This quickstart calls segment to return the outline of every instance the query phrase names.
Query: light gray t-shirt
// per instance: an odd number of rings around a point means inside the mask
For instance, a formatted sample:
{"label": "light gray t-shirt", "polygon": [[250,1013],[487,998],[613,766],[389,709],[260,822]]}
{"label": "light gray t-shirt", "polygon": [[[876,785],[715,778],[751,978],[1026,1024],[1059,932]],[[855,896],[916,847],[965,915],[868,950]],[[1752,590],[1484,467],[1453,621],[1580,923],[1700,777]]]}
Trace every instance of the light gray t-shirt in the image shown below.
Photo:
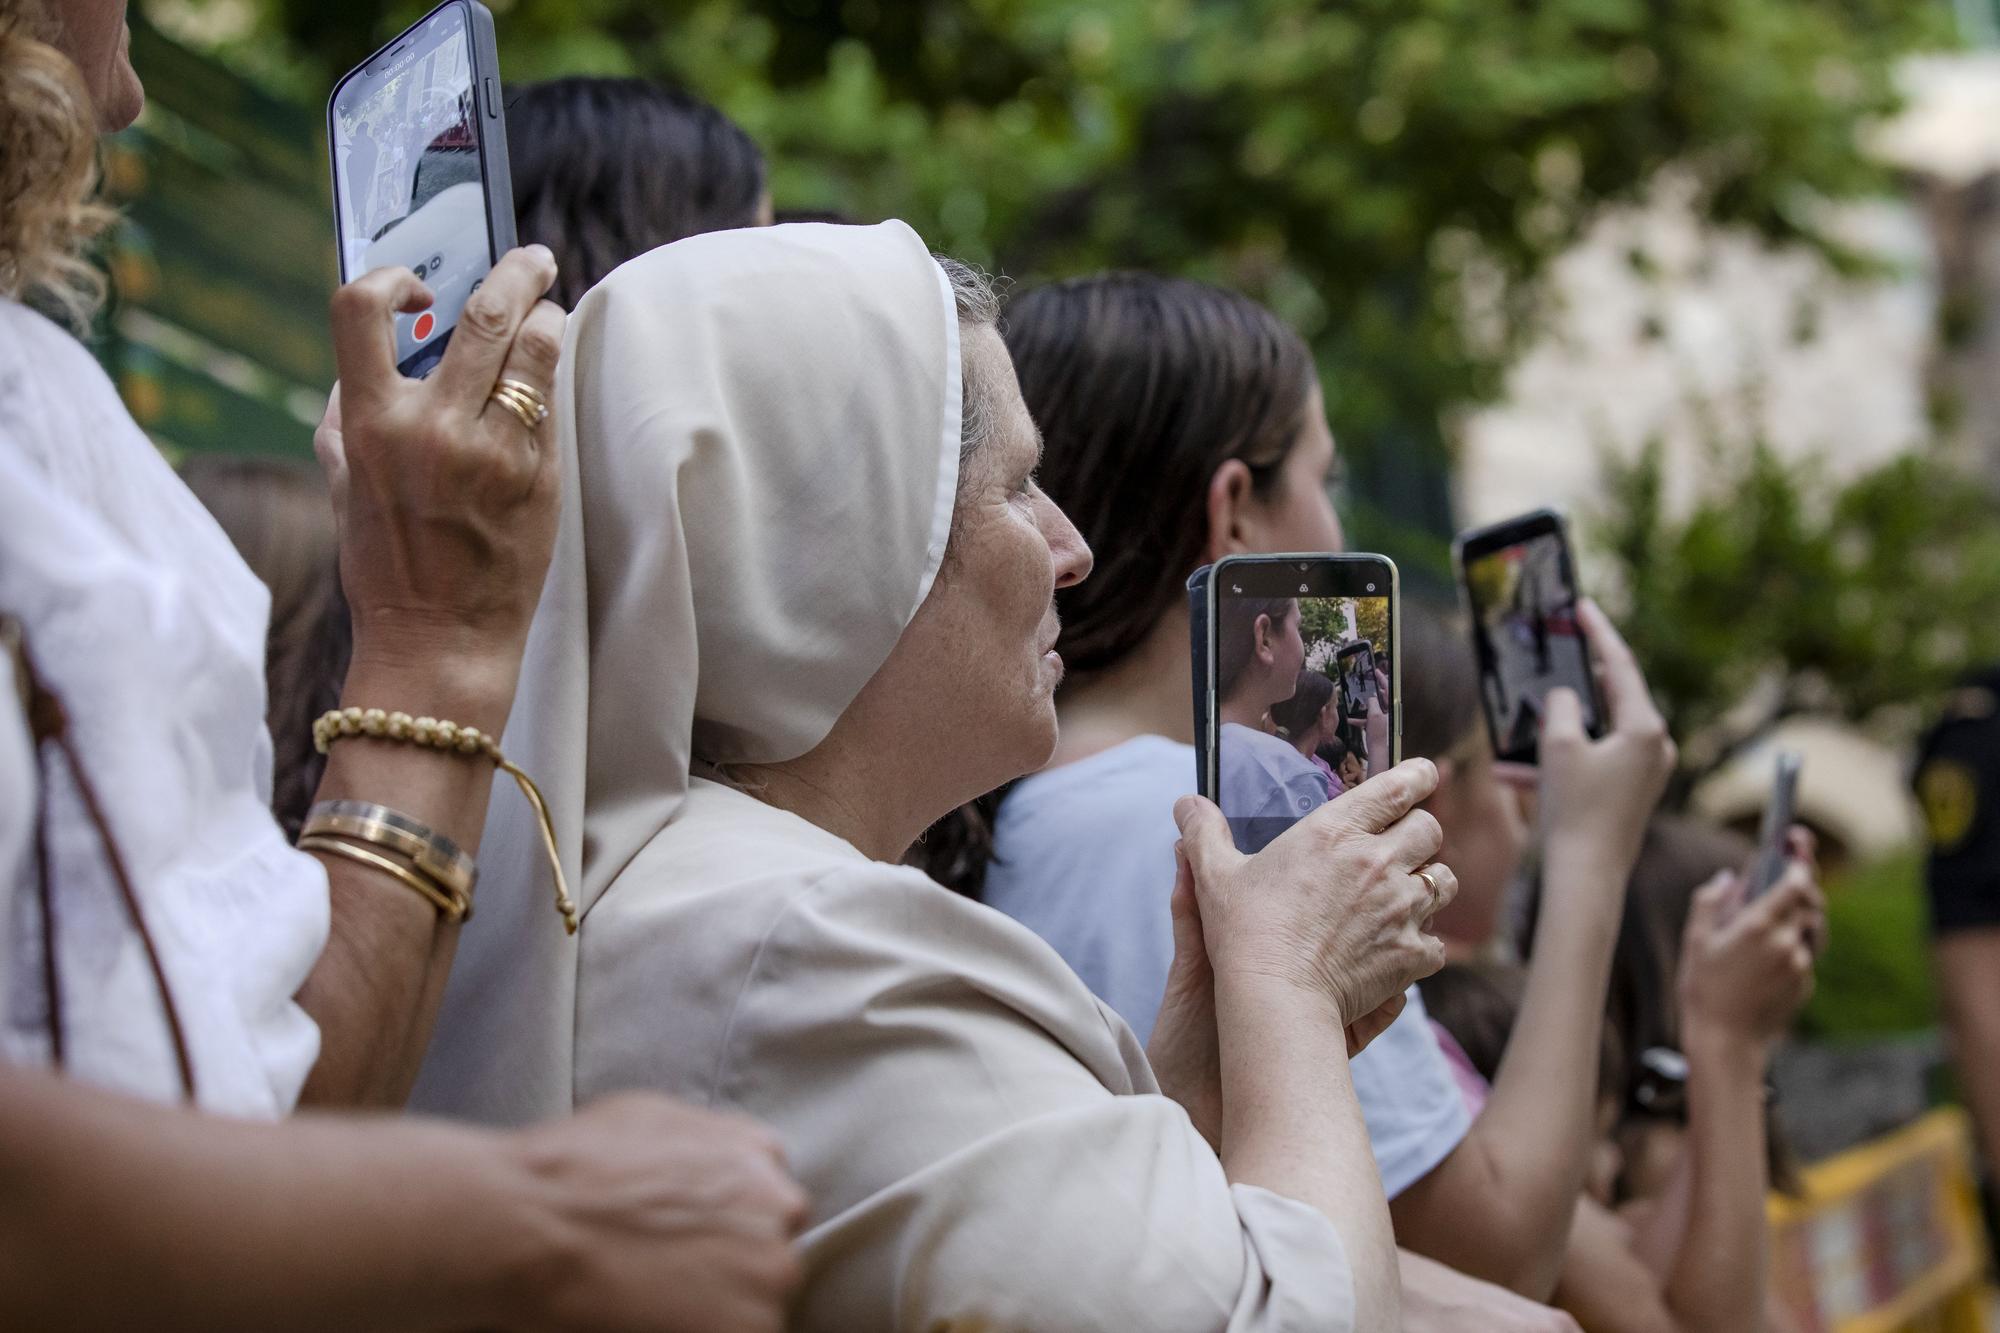
{"label": "light gray t-shirt", "polygon": [[1238,723],[1225,723],[1220,727],[1217,758],[1219,805],[1229,823],[1235,843],[1245,854],[1254,854],[1329,799],[1324,775],[1290,742]]}
{"label": "light gray t-shirt", "polygon": [[[1173,955],[1170,902],[1175,877],[1173,804],[1196,787],[1194,749],[1161,736],[1141,736],[1082,760],[1023,779],[1011,789],[995,820],[996,859],[988,868],[984,900],[1046,939],[1095,992],[1129,1023],[1142,1042],[1150,1036]],[[1404,1013],[1353,1062],[1353,1077],[1386,1191],[1392,1198],[1433,1170],[1464,1138],[1471,1119],[1430,1026],[1418,990],[1412,986]]]}

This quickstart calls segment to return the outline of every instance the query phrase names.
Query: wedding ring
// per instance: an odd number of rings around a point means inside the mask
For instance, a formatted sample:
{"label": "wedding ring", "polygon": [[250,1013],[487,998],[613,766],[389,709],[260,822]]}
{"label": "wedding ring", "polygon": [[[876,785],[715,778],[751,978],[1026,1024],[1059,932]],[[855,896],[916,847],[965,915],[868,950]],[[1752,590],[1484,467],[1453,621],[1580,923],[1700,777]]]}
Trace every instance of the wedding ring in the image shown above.
{"label": "wedding ring", "polygon": [[1435,911],[1440,895],[1440,889],[1438,884],[1428,867],[1420,867],[1411,872],[1426,884],[1429,891],[1431,908]]}
{"label": "wedding ring", "polygon": [[519,380],[509,378],[500,380],[488,400],[498,403],[518,418],[526,428],[532,431],[549,416],[549,410],[545,398],[539,390]]}

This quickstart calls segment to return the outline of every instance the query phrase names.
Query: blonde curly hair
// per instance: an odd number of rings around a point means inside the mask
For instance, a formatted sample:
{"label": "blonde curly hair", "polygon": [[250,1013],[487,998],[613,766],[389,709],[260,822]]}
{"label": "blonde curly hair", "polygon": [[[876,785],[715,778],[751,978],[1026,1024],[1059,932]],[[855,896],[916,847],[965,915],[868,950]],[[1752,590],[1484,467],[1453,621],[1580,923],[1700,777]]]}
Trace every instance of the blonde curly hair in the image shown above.
{"label": "blonde curly hair", "polygon": [[0,16],[0,295],[30,302],[82,329],[105,298],[105,278],[85,257],[91,242],[115,220],[114,211],[94,201],[98,176],[94,114],[89,95],[74,64],[52,44],[57,22],[42,0],[6,0]]}

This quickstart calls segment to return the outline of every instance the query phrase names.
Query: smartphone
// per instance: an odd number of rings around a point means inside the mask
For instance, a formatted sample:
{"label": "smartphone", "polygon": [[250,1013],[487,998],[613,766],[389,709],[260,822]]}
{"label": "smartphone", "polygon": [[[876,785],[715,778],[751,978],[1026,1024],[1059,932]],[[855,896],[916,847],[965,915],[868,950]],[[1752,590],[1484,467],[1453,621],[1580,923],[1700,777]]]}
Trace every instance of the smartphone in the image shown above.
{"label": "smartphone", "polygon": [[1564,520],[1553,510],[1542,510],[1458,536],[1453,549],[1470,623],[1484,713],[1496,758],[1507,762],[1535,764],[1546,696],[1555,687],[1570,687],[1582,702],[1586,730],[1593,738],[1603,734],[1605,711],[1577,614],[1578,592]]}
{"label": "smartphone", "polygon": [[1375,672],[1375,660],[1373,648],[1365,639],[1341,647],[1336,656],[1340,664],[1338,679],[1349,702],[1349,710],[1352,715],[1365,716],[1368,704],[1378,697],[1378,684]]}
{"label": "smartphone", "polygon": [[1788,834],[1796,819],[1797,786],[1802,766],[1802,755],[1788,750],[1778,752],[1771,793],[1762,817],[1757,850],[1751,868],[1744,901],[1752,901],[1771,889],[1783,875],[1788,857]]}
{"label": "smartphone", "polygon": [[337,82],[328,104],[328,127],[341,281],[387,266],[406,266],[427,284],[435,298],[425,311],[397,315],[394,330],[398,366],[406,376],[422,377],[440,361],[466,300],[479,287],[500,256],[514,247],[516,232],[492,14],[477,0],[446,0]]}
{"label": "smartphone", "polygon": [[[1253,854],[1318,806],[1400,761],[1399,570],[1385,555],[1297,553],[1224,559],[1196,573],[1189,586],[1195,683],[1198,789],[1222,809],[1239,849]],[[1356,717],[1342,702],[1359,697],[1380,705]],[[1389,688],[1383,697],[1378,662],[1389,662]],[[1367,683],[1347,685],[1350,670]]]}

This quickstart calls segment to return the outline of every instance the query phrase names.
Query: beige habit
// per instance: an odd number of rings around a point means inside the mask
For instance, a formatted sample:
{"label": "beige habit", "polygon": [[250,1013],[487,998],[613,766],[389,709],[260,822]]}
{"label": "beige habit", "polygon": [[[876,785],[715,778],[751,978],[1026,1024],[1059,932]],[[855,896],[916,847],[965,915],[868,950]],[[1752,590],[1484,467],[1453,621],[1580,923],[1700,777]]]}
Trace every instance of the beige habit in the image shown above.
{"label": "beige habit", "polygon": [[589,294],[572,317],[558,390],[567,468],[564,523],[506,747],[545,783],[587,915],[575,944],[561,938],[525,811],[497,796],[476,921],[467,929],[418,1105],[507,1124],[541,1118],[618,1089],[646,1088],[754,1116],[776,1129],[813,1203],[793,1327],[808,1330],[1349,1330],[1353,1283],[1334,1227],[1317,1211],[1264,1189],[1234,1186],[1178,1105],[1160,1094],[1136,1039],[1043,942],[1013,922],[744,793],[689,775],[691,763],[780,762],[814,746],[885,658],[930,587],[944,550],[957,478],[961,401],[957,326],[948,284],[914,232],[890,222],[877,227],[793,226],[692,237],[624,265]]}

